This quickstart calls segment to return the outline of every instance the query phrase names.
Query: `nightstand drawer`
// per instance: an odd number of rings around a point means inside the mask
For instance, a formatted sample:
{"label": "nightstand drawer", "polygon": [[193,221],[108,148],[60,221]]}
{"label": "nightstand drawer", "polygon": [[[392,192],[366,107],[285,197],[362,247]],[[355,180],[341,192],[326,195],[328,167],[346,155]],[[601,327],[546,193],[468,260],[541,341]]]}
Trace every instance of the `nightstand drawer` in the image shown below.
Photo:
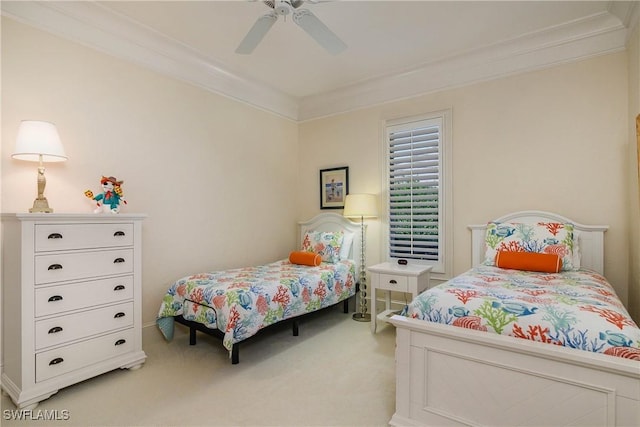
{"label": "nightstand drawer", "polygon": [[35,252],[77,249],[104,248],[133,245],[133,223],[115,223],[113,224],[44,224],[35,226]]}
{"label": "nightstand drawer", "polygon": [[130,352],[134,350],[134,329],[129,329],[64,347],[50,350],[37,354],[35,358],[36,372],[36,382],[40,382],[56,376],[62,375],[105,360]]}
{"label": "nightstand drawer", "polygon": [[132,273],[134,264],[133,255],[133,249],[122,249],[120,250],[115,250],[39,255],[35,257],[35,285],[42,284],[110,275]]}
{"label": "nightstand drawer", "polygon": [[117,329],[129,327],[133,325],[133,302],[126,303],[62,316],[35,322],[36,351],[54,345],[57,345]]}
{"label": "nightstand drawer", "polygon": [[133,288],[134,279],[132,275],[63,285],[43,287],[38,287],[35,291],[35,317],[56,314],[88,307],[132,299],[134,295]]}
{"label": "nightstand drawer", "polygon": [[408,279],[406,276],[386,274],[379,274],[379,284],[376,288],[387,290],[391,290],[395,291],[406,292],[408,288]]}

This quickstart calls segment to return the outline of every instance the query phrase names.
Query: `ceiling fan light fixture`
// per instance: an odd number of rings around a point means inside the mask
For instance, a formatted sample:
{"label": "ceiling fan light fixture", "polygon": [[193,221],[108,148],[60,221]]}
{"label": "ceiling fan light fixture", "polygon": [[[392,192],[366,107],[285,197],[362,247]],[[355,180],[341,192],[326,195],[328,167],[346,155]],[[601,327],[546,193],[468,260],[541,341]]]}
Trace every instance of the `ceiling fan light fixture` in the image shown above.
{"label": "ceiling fan light fixture", "polygon": [[291,14],[293,8],[291,4],[289,2],[285,1],[276,1],[274,7],[274,11],[275,11],[277,15],[284,16]]}
{"label": "ceiling fan light fixture", "polygon": [[[333,55],[337,55],[347,48],[346,44],[312,13],[307,9],[297,9],[303,4],[303,0],[270,0],[264,2],[268,7],[274,9],[271,12],[258,18],[258,19],[237,48],[235,52],[239,54],[247,54],[251,53],[264,37],[269,30],[277,20],[278,16],[286,16],[292,14],[293,21],[327,51]],[[316,2],[309,0],[310,4]]]}
{"label": "ceiling fan light fixture", "polygon": [[[263,3],[267,5],[270,8],[275,9],[278,4],[281,3],[286,3],[295,9],[301,6],[304,2],[304,0],[264,0]],[[314,3],[314,0],[309,2]]]}

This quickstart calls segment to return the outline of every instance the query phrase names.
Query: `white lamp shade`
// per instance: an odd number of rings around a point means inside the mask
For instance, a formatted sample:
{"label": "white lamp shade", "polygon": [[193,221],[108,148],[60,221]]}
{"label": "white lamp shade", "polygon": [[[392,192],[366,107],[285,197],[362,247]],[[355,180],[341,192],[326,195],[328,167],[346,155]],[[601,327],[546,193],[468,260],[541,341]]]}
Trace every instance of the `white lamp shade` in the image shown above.
{"label": "white lamp shade", "polygon": [[35,161],[39,161],[42,155],[42,162],[58,162],[67,160],[67,158],[55,125],[50,122],[25,120],[21,122],[18,132],[15,149],[12,157],[19,160]]}
{"label": "white lamp shade", "polygon": [[368,218],[373,218],[378,216],[376,195],[371,194],[349,194],[346,196],[343,216],[347,217]]}

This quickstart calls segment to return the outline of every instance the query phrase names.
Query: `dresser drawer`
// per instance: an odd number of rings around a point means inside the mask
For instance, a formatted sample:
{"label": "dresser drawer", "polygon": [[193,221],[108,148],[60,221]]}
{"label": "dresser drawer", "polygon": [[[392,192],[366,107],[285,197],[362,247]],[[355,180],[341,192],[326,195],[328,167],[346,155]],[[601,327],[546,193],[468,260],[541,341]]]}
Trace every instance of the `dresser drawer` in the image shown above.
{"label": "dresser drawer", "polygon": [[127,276],[89,281],[71,284],[36,288],[35,293],[35,317],[41,317],[47,315],[56,314],[88,307],[107,304],[120,301],[128,300],[133,298],[133,276]]}
{"label": "dresser drawer", "polygon": [[133,245],[133,223],[108,223],[106,224],[39,224],[35,225],[35,252],[62,250],[99,248],[104,248]]}
{"label": "dresser drawer", "polygon": [[133,249],[113,250],[39,255],[35,256],[35,285],[110,275],[132,273],[134,265],[133,258]]}
{"label": "dresser drawer", "polygon": [[35,324],[35,332],[36,350],[40,350],[44,348],[84,338],[117,329],[129,327],[133,325],[133,302],[129,302],[121,304],[100,308],[38,321]]}
{"label": "dresser drawer", "polygon": [[36,354],[35,360],[36,374],[36,382],[40,382],[61,375],[71,372],[114,357],[134,351],[134,339],[135,335],[133,329],[128,329],[100,337],[84,341],[74,344],[46,351]]}
{"label": "dresser drawer", "polygon": [[407,292],[408,288],[408,279],[406,276],[389,274],[379,274],[379,285],[376,287],[380,289],[390,290],[394,291]]}

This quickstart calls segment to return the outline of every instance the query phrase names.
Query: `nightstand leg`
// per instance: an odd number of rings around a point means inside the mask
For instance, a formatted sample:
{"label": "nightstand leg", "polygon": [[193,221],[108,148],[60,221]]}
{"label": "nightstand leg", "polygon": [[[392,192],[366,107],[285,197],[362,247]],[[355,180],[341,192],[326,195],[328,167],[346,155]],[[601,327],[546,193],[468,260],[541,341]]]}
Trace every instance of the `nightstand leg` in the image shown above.
{"label": "nightstand leg", "polygon": [[391,308],[391,291],[386,291],[385,294],[385,310],[390,310]]}
{"label": "nightstand leg", "polygon": [[374,335],[376,332],[377,315],[376,304],[376,292],[375,285],[371,287],[370,299],[371,303],[370,302],[371,308],[371,331]]}

